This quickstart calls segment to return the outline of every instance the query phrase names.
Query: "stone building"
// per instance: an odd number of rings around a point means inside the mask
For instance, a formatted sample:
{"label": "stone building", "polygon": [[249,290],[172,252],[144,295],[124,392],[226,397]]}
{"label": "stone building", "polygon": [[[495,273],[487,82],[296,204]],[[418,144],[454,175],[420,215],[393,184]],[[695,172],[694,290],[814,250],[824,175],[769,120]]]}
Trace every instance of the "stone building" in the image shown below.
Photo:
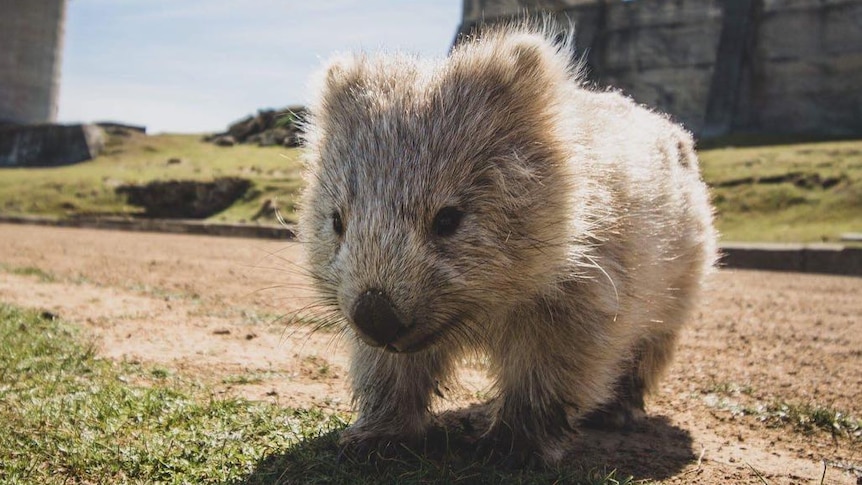
{"label": "stone building", "polygon": [[667,112],[703,138],[734,134],[768,134],[822,137],[862,137],[862,0],[464,0],[464,14],[459,36],[471,32],[485,24],[510,20],[527,12],[551,12],[564,28],[574,23],[577,55],[586,62],[589,80],[600,86],[612,86],[632,96],[635,100]]}
{"label": "stone building", "polygon": [[63,31],[66,8],[66,0],[0,0],[0,123],[31,124],[53,122],[57,114]]}
{"label": "stone building", "polygon": [[90,159],[100,151],[103,139],[101,131],[97,126],[79,124],[67,125],[54,124],[57,116],[61,60],[67,0],[0,0],[0,167],[55,166],[74,163]]}

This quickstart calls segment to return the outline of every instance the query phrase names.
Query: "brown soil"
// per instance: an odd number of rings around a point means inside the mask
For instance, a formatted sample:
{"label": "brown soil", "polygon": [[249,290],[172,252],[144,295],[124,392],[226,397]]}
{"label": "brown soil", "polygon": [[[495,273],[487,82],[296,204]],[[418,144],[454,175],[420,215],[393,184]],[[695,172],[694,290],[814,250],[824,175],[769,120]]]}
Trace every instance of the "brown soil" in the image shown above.
{"label": "brown soil", "polygon": [[[301,267],[300,244],[258,240],[53,228],[0,224],[0,302],[47,310],[82,326],[94,337],[103,356],[145,363],[206,381],[220,393],[277,402],[283,405],[349,410],[349,396],[345,380],[348,358],[337,332],[315,332],[295,321],[297,312],[313,303]],[[605,464],[636,476],[671,483],[820,483],[825,471],[824,483],[862,483],[862,437],[819,430],[809,433],[769,420],[763,406],[784,403],[822,406],[862,418],[862,279],[856,278],[744,271],[721,271],[714,279],[709,297],[683,336],[675,362],[659,393],[648,402],[649,421],[643,429],[627,434],[583,432],[574,445],[584,463]],[[442,408],[458,408],[477,401],[489,387],[479,364],[467,365],[462,375],[463,389],[451,392]]]}

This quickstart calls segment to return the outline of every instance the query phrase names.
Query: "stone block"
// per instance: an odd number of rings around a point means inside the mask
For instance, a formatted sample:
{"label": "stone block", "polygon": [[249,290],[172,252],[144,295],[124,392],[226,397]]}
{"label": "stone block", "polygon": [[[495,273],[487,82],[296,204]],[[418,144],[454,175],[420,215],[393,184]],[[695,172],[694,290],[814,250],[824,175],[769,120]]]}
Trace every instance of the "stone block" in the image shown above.
{"label": "stone block", "polygon": [[758,28],[758,55],[767,60],[819,59],[859,52],[862,45],[862,2],[833,2],[824,4],[797,1],[782,5],[773,5],[765,10]]}
{"label": "stone block", "polygon": [[800,272],[855,276],[862,276],[862,248],[848,247],[840,245],[824,244],[724,244],[721,249],[722,257],[720,266],[728,268]]}
{"label": "stone block", "polygon": [[811,60],[779,61],[764,63],[762,67],[763,75],[755,86],[752,95],[756,124],[763,131],[779,133],[815,133],[827,127],[833,135],[850,135],[862,133],[862,93],[859,89],[858,79],[862,79],[862,53]]}
{"label": "stone block", "polygon": [[102,130],[94,125],[79,124],[67,125],[47,124],[43,125],[9,125],[0,127],[0,167],[44,167],[68,165],[88,160],[98,155],[104,145],[104,136]]}
{"label": "stone block", "polygon": [[624,2],[620,1],[606,2],[607,13],[605,27],[608,31],[623,30],[629,30],[633,28],[652,29],[658,27],[664,27],[691,24],[699,24],[703,25],[713,23],[720,25],[722,14],[722,2],[718,0],[699,0],[695,1],[653,1],[649,2],[637,1]]}

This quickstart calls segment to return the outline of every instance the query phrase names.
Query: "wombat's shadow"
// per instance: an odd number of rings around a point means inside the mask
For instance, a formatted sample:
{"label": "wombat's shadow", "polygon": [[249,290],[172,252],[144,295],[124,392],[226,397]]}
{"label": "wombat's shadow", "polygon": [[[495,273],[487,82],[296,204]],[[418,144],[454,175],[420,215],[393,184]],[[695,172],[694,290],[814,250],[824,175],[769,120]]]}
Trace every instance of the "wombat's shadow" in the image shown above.
{"label": "wombat's shadow", "polygon": [[422,450],[402,450],[371,459],[341,456],[338,444],[339,429],[299,443],[282,453],[271,454],[259,461],[252,473],[238,483],[255,484],[388,482],[395,479],[420,482],[457,481],[462,473],[470,475],[470,483],[496,483],[534,478],[538,482],[581,482],[589,477],[606,476],[614,470],[618,480],[632,475],[635,479],[662,480],[674,476],[695,459],[690,432],[672,425],[664,416],[650,416],[633,431],[615,432],[581,429],[573,440],[564,466],[556,470],[505,470],[497,467],[492,459],[478,453],[476,444],[478,436],[488,423],[487,405],[474,405],[468,408],[443,413]]}

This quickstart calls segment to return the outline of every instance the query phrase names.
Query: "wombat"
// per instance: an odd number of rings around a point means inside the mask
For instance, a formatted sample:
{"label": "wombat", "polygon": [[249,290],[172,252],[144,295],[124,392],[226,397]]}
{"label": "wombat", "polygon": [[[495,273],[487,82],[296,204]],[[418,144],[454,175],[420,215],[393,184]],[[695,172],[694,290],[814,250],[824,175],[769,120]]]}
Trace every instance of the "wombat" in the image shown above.
{"label": "wombat", "polygon": [[355,54],[335,58],[325,67],[305,130],[307,182],[300,209],[300,232],[319,301],[346,326],[352,350],[350,377],[358,418],[342,435],[343,446],[366,450],[390,443],[419,443],[433,420],[429,408],[433,396],[465,353],[480,352],[487,355],[495,393],[489,404],[492,423],[479,439],[488,448],[552,465],[562,460],[571,431],[580,424],[625,427],[644,414],[644,394],[653,390],[672,356],[679,329],[690,315],[705,276],[713,267],[716,249],[712,212],[689,132],[619,93],[588,88],[572,58],[570,42],[553,37],[553,29],[527,24],[502,26],[460,44],[444,60],[424,61],[402,54]]}

